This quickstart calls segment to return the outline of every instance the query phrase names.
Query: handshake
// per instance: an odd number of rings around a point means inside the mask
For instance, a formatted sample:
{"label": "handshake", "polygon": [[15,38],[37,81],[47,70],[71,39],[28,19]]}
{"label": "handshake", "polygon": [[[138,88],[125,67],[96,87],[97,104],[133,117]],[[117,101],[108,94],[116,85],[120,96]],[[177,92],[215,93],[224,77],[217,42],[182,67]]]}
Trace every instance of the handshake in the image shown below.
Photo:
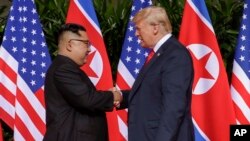
{"label": "handshake", "polygon": [[114,106],[117,108],[121,107],[120,106],[120,104],[123,99],[123,97],[121,91],[120,91],[115,87],[114,87],[109,90],[113,93],[114,101]]}

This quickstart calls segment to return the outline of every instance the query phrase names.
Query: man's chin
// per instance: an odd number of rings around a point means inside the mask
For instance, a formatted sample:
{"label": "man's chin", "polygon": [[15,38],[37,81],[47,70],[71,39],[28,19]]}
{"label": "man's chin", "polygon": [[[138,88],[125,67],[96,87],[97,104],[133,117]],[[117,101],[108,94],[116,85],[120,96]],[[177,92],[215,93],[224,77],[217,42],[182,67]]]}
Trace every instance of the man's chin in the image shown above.
{"label": "man's chin", "polygon": [[83,62],[83,66],[84,65],[88,63],[86,58]]}
{"label": "man's chin", "polygon": [[141,47],[145,48],[145,45],[142,41],[140,44]]}

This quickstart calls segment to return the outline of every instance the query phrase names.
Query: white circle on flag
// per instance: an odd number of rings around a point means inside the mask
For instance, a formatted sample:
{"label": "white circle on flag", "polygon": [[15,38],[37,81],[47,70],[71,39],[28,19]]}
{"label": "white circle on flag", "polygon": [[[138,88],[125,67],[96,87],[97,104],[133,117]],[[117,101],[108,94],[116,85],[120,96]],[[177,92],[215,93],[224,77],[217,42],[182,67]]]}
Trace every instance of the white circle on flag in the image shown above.
{"label": "white circle on flag", "polygon": [[92,70],[96,73],[97,77],[93,77],[89,76],[89,77],[94,85],[96,85],[99,81],[103,72],[103,61],[99,51],[92,45],[90,46],[91,50],[90,54],[94,52],[95,52],[95,54],[92,60],[89,65]]}
{"label": "white circle on flag", "polygon": [[[193,86],[193,94],[198,95],[205,94],[213,87],[216,82],[218,78],[219,72],[219,64],[218,59],[216,55],[211,48],[203,44],[191,44],[186,47],[192,52],[194,58],[196,59],[193,60],[199,60],[210,53],[211,53],[205,64],[205,66],[198,66],[195,68],[204,68],[213,78],[214,79],[209,78],[199,77],[197,82],[195,86]],[[200,71],[202,71],[203,70],[196,69],[195,72]],[[197,65],[195,62],[194,63],[194,65]]]}

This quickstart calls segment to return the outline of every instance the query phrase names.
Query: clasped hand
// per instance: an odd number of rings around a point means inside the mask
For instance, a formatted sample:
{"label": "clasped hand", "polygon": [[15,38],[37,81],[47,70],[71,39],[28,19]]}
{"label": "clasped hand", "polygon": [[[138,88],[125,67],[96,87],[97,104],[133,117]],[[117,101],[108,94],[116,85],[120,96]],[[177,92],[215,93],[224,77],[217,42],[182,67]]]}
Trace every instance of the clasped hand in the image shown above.
{"label": "clasped hand", "polygon": [[120,91],[115,87],[114,87],[109,90],[113,93],[114,99],[114,106],[118,108],[120,107],[120,104],[123,98],[121,92],[122,91]]}

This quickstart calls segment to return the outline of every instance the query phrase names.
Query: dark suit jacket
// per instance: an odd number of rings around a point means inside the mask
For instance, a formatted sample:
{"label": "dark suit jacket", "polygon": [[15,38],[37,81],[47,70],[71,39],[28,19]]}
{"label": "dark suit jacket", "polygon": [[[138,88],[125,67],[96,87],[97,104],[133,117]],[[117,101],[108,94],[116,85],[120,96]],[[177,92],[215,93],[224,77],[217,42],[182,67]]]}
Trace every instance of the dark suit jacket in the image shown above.
{"label": "dark suit jacket", "polygon": [[113,109],[113,96],[112,92],[104,92],[96,91],[95,87],[90,80],[86,74],[73,61],[66,57],[58,55],[54,60],[47,73],[45,83],[45,93],[46,115],[46,124],[47,130],[43,141],[107,141],[108,139],[106,118],[105,111],[109,111]]}
{"label": "dark suit jacket", "polygon": [[193,126],[191,116],[191,92],[193,77],[193,66],[190,54],[189,54],[188,50],[173,37],[170,37],[159,49],[155,54],[149,63],[142,68],[133,86],[131,91],[123,91],[124,101],[121,105],[121,109],[128,107],[128,140],[131,141],[190,141],[194,140]]}

